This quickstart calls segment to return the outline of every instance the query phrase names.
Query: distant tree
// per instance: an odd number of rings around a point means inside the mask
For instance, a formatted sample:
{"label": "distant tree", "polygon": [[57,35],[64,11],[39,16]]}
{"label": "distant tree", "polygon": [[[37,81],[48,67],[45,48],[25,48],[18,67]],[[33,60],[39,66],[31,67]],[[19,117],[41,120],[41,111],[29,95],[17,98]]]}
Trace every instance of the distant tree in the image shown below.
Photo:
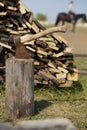
{"label": "distant tree", "polygon": [[47,16],[41,13],[39,13],[37,14],[35,19],[36,19],[40,21],[46,21],[47,20]]}

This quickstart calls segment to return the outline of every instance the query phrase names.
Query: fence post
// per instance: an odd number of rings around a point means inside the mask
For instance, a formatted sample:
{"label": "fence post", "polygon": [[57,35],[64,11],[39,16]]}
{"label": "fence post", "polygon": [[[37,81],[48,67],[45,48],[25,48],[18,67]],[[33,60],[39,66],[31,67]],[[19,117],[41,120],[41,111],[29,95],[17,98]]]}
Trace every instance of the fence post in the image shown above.
{"label": "fence post", "polygon": [[10,117],[17,118],[31,116],[34,114],[34,63],[32,59],[17,59],[13,57],[14,58],[9,58],[6,62],[6,104],[5,102],[6,110],[6,114],[12,116]]}

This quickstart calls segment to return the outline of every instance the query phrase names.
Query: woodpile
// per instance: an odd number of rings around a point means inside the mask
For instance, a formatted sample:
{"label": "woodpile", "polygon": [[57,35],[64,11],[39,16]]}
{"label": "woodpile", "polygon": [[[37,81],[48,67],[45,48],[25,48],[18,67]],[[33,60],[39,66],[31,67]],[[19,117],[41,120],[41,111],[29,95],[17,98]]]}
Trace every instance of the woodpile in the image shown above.
{"label": "woodpile", "polygon": [[[65,28],[63,26],[50,28],[51,29],[47,29],[43,26],[37,21],[33,19],[33,13],[19,0],[0,0],[0,64],[1,68],[2,68],[3,65],[5,65],[5,59],[6,59],[12,55],[16,56],[15,55],[17,43],[17,42],[21,41],[20,42],[26,49],[30,55],[30,57],[34,59],[35,71],[34,70],[35,74],[34,76],[35,78],[35,84],[42,84],[51,85],[55,84],[61,87],[70,86],[72,85],[73,81],[77,81],[78,79],[78,71],[75,66],[73,62],[74,58],[72,52],[72,48],[68,46],[67,42],[62,37],[57,34],[53,33],[56,32],[65,32]],[[2,70],[2,69],[1,70],[0,68],[0,73]],[[20,53],[19,56],[20,58]]]}

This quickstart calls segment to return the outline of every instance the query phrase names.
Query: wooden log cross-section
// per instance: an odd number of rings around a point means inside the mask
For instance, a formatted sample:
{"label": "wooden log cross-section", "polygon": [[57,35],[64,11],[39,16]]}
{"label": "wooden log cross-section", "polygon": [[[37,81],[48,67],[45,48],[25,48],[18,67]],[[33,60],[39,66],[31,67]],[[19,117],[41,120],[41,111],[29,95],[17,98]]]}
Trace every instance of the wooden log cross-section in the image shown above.
{"label": "wooden log cross-section", "polygon": [[18,118],[22,117],[31,116],[34,114],[34,69],[33,60],[31,59],[23,59],[9,58],[6,62],[6,114],[10,116],[12,118]]}

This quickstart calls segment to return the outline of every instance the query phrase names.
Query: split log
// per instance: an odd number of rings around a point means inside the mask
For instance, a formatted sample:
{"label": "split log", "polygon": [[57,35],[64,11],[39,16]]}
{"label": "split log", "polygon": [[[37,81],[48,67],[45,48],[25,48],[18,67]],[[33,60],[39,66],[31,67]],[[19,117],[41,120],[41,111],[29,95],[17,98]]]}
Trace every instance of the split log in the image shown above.
{"label": "split log", "polygon": [[49,79],[51,80],[58,85],[59,85],[59,83],[57,79],[52,75],[50,75],[52,74],[47,71],[46,71],[42,70],[44,71],[39,71],[38,73],[40,76],[41,77],[44,79],[50,80]]}
{"label": "split log", "polygon": [[0,2],[0,6],[3,7],[4,7],[4,3]]}
{"label": "split log", "polygon": [[19,3],[23,8],[24,9],[28,12],[30,11],[28,7],[27,9],[27,6],[20,0],[19,0],[18,4]]}
{"label": "split log", "polygon": [[4,67],[3,65],[1,68],[0,66],[0,70],[6,69],[5,65]]}
{"label": "split log", "polygon": [[0,42],[0,46],[7,48],[11,50],[13,48],[9,45],[7,45],[5,44]]}
{"label": "split log", "polygon": [[69,73],[68,72],[67,78],[69,81],[73,81],[71,80],[76,81],[78,80],[78,73],[76,72],[72,73],[71,74]]}

